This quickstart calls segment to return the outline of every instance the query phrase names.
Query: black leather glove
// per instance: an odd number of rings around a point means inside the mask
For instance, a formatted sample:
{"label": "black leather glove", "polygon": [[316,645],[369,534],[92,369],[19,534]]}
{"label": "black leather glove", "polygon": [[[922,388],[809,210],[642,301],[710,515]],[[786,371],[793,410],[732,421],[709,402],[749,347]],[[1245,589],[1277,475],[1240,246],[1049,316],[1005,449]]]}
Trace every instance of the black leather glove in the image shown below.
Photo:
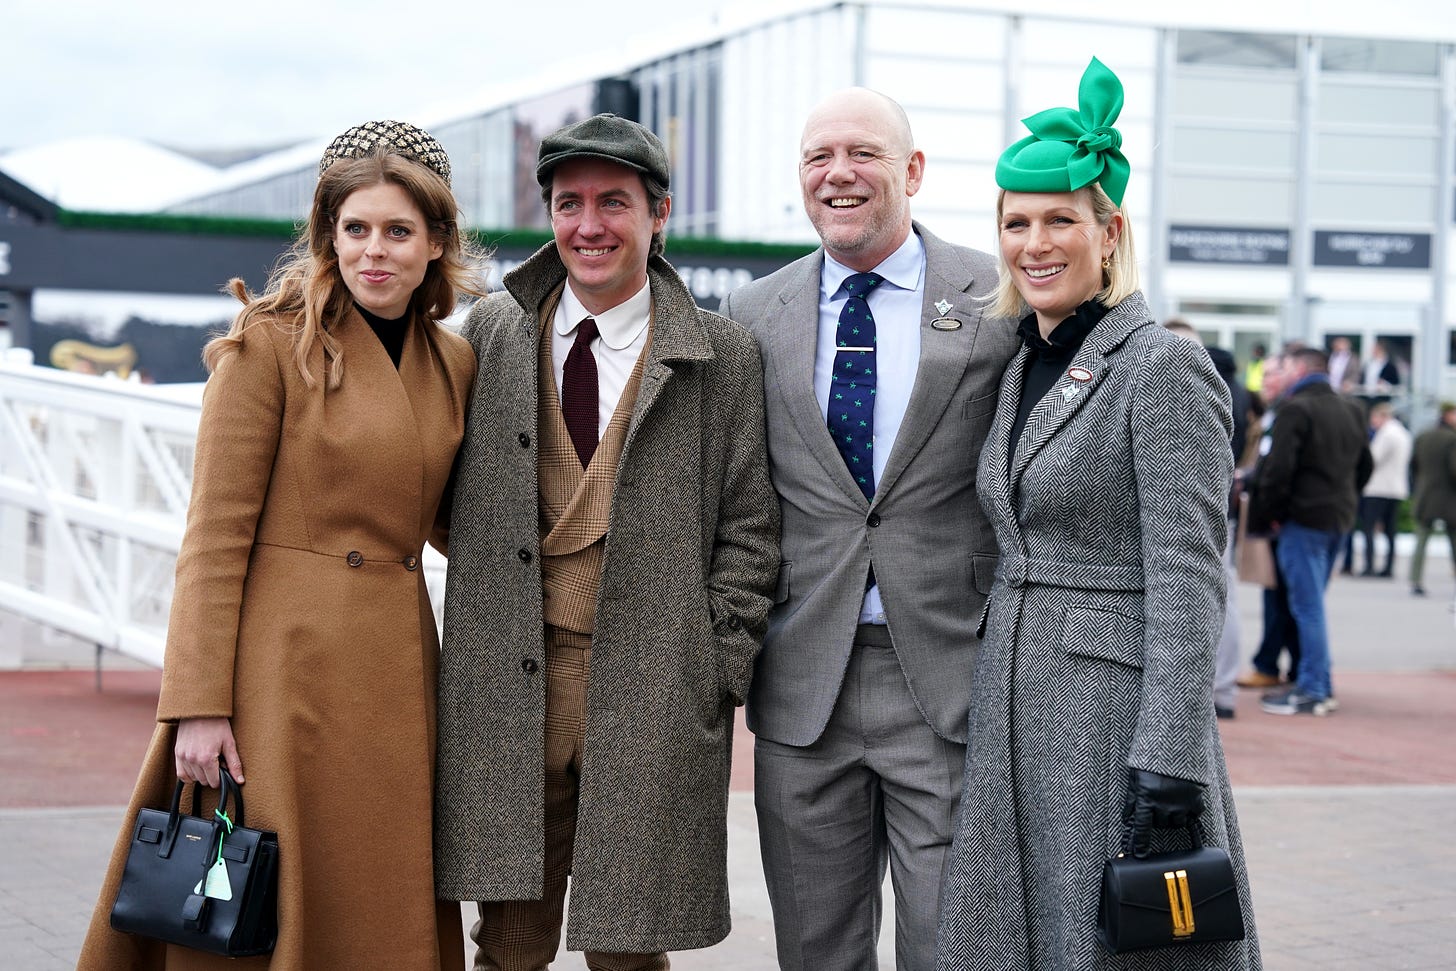
{"label": "black leather glove", "polygon": [[1202,810],[1202,784],[1154,772],[1133,768],[1129,772],[1129,784],[1124,803],[1124,822],[1134,856],[1141,857],[1147,855],[1150,832],[1153,828],[1186,828],[1194,824]]}

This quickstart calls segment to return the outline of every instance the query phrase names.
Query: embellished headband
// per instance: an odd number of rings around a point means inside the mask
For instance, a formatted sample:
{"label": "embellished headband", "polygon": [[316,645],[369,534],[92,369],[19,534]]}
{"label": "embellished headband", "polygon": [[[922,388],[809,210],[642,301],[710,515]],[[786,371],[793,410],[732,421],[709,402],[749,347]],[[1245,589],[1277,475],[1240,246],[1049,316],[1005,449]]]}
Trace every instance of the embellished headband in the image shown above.
{"label": "embellished headband", "polygon": [[383,120],[368,122],[352,127],[335,138],[326,149],[320,162],[320,177],[338,160],[362,158],[380,151],[402,156],[418,162],[435,172],[449,185],[451,169],[448,156],[438,141],[426,131],[406,122]]}

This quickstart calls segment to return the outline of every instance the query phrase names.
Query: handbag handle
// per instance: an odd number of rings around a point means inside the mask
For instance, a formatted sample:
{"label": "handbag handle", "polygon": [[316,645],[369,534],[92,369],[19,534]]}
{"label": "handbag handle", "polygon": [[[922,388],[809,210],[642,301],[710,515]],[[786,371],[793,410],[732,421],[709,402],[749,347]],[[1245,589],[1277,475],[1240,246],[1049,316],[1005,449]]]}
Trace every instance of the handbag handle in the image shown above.
{"label": "handbag handle", "polygon": [[[233,779],[219,756],[220,786],[220,795],[218,811],[226,813],[228,804],[231,798],[235,812],[231,818],[234,827],[244,826],[245,812],[241,788]],[[181,804],[185,783],[179,780],[176,785],[169,809],[168,823],[158,848],[158,857],[170,857],[180,830]],[[193,785],[191,816],[201,817],[200,784]]]}

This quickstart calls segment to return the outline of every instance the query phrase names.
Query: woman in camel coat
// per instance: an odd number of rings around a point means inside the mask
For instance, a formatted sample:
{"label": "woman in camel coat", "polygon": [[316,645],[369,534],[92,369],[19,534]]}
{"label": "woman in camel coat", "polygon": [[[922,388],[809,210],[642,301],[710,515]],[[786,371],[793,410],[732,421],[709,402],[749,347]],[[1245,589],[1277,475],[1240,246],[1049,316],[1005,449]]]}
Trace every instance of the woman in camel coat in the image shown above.
{"label": "woman in camel coat", "polygon": [[[308,228],[262,298],[250,299],[237,280],[233,291],[247,303],[228,334],[209,344],[204,356],[213,373],[204,395],[187,529],[179,556],[157,725],[81,954],[82,969],[365,968],[423,971],[464,966],[459,905],[437,903],[433,889],[431,831],[438,641],[419,556],[442,511],[476,365],[469,346],[437,323],[471,285],[444,153],[431,136],[408,125],[383,121],[350,129],[325,154]],[[217,786],[219,756],[242,785],[247,825],[279,833],[278,938],[273,955],[236,961],[117,932],[108,923],[138,808],[167,806],[177,778]]]}

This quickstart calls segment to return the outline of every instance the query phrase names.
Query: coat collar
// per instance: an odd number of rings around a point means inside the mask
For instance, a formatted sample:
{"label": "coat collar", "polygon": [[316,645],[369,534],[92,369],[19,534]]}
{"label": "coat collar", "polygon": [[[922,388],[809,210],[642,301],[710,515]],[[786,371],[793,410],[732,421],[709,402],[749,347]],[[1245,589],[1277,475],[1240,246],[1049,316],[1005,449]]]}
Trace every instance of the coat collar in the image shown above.
{"label": "coat collar", "polygon": [[[708,336],[699,316],[700,310],[675,268],[661,256],[651,256],[646,267],[652,296],[652,338],[648,352],[648,364],[712,359],[713,353]],[[565,283],[567,274],[553,241],[547,243],[525,261],[504,276],[503,281],[506,289],[525,312],[526,323],[534,339],[537,326],[549,326],[549,322],[537,321],[539,307],[554,291]]]}
{"label": "coat collar", "polygon": [[1009,436],[1024,382],[1029,350],[1024,346],[1014,358],[1002,387],[995,435],[1003,445],[997,453],[1010,459],[1009,473],[998,473],[998,479],[1004,474],[1013,486],[1037,453],[1080,409],[1096,390],[1108,371],[1110,356],[1136,331],[1143,327],[1155,326],[1142,293],[1136,292],[1111,309],[1087,336],[1067,370],[1032,409],[1018,442],[1009,442]]}

